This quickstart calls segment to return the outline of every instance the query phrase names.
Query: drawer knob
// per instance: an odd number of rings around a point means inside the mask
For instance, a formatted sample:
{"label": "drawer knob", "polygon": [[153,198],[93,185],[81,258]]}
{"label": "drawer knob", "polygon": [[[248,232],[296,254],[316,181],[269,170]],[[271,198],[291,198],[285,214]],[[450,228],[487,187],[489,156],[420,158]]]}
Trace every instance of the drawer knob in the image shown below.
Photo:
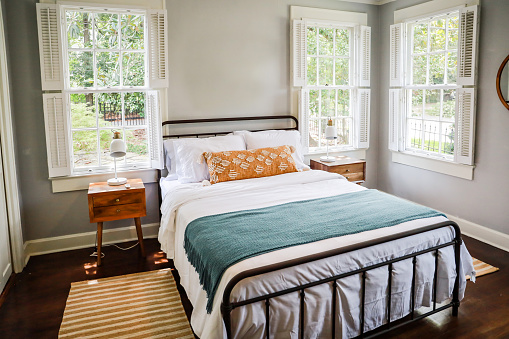
{"label": "drawer knob", "polygon": [[118,213],[122,210],[119,209],[117,209],[116,212]]}
{"label": "drawer knob", "polygon": [[349,172],[349,169],[346,169],[346,172]]}
{"label": "drawer knob", "polygon": [[114,201],[119,202],[121,200],[118,198]]}

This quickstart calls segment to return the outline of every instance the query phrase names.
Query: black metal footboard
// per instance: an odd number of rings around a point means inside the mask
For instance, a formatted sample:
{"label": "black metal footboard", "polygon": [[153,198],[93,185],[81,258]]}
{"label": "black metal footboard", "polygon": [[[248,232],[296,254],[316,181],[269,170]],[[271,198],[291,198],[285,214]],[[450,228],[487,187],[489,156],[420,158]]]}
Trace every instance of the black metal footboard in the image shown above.
{"label": "black metal footboard", "polygon": [[[462,242],[460,229],[454,221],[446,221],[440,223],[394,235],[384,237],[312,255],[249,270],[240,273],[230,280],[225,289],[221,306],[221,310],[228,338],[232,338],[231,313],[233,309],[257,302],[265,301],[265,312],[266,318],[265,327],[266,337],[270,338],[270,299],[293,292],[299,292],[300,300],[299,338],[304,338],[305,321],[304,317],[305,303],[305,292],[307,288],[332,282],[332,308],[331,312],[332,320],[332,338],[336,338],[336,281],[343,278],[357,274],[362,274],[360,317],[360,338],[374,337],[451,307],[453,316],[458,316],[459,299],[460,247]],[[437,229],[445,227],[454,227],[455,237],[452,241],[417,252],[380,263],[298,286],[257,297],[237,302],[231,302],[230,297],[233,289],[243,279],[303,264],[380,244]],[[389,271],[388,282],[387,323],[370,333],[364,333],[364,318],[366,272],[386,265]],[[411,310],[410,319],[399,321],[395,324],[391,324],[391,305],[392,269],[393,263],[412,258],[413,272],[411,290]],[[415,281],[417,256],[430,252],[435,252],[435,267],[433,285],[433,310],[417,315],[415,313]],[[453,245],[456,269],[456,276],[451,303],[437,307],[436,297],[437,291],[438,250]]]}

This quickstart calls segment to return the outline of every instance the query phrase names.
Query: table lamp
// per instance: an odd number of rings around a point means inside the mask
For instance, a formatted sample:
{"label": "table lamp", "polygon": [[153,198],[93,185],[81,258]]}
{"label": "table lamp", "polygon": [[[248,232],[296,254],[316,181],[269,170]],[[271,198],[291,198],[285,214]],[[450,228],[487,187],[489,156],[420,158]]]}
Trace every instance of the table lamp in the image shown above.
{"label": "table lamp", "polygon": [[107,180],[108,185],[116,186],[125,184],[128,180],[125,178],[117,178],[117,169],[116,162],[117,158],[124,157],[126,154],[126,147],[125,143],[121,138],[120,132],[114,131],[114,135],[110,147],[110,156],[114,158],[115,177]]}
{"label": "table lamp", "polygon": [[325,129],[325,138],[327,141],[327,155],[325,156],[320,157],[320,160],[326,162],[333,162],[335,161],[335,157],[331,156],[329,156],[329,140],[333,140],[337,139],[337,131],[333,124],[332,120],[329,118],[327,125]]}

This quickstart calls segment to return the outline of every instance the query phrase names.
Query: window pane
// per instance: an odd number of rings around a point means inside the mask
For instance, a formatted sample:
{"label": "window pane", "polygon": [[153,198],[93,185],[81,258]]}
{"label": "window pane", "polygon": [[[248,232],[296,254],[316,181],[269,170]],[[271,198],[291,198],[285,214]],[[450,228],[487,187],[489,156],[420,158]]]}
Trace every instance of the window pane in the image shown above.
{"label": "window pane", "polygon": [[352,122],[352,118],[342,118],[335,121],[338,134],[338,139],[336,140],[336,144],[339,145],[349,145],[351,144],[350,139]]}
{"label": "window pane", "polygon": [[133,92],[131,93],[124,93],[124,103],[125,125],[128,126],[146,125],[145,116],[145,92]]}
{"label": "window pane", "polygon": [[440,139],[439,123],[432,121],[424,121],[424,142],[423,149],[426,151],[435,152],[439,153],[439,137]]}
{"label": "window pane", "polygon": [[130,15],[123,14],[121,17],[122,47],[124,49],[132,49],[137,50],[144,49],[144,15]]}
{"label": "window pane", "polygon": [[319,58],[319,85],[332,85],[333,83],[333,59],[331,58]]}
{"label": "window pane", "polygon": [[321,121],[317,119],[313,119],[309,121],[309,147],[318,147],[319,145],[319,121]]}
{"label": "window pane", "polygon": [[322,55],[332,56],[334,55],[333,46],[333,35],[334,29],[330,28],[319,28],[319,54]]}
{"label": "window pane", "polygon": [[443,107],[442,120],[450,121],[454,121],[455,119],[456,94],[456,90],[452,89],[448,90],[443,90]]}
{"label": "window pane", "polygon": [[412,71],[413,79],[413,84],[426,84],[426,75],[427,63],[427,59],[426,55],[422,55],[424,56],[416,56],[412,58],[413,72]]}
{"label": "window pane", "polygon": [[444,84],[445,74],[445,53],[443,54],[438,54],[430,55],[430,63],[429,68],[430,66],[429,74],[430,80],[430,84]]}
{"label": "window pane", "polygon": [[421,149],[422,145],[422,120],[408,119],[407,124],[407,147],[415,149]]}
{"label": "window pane", "polygon": [[78,52],[70,51],[69,54],[69,84],[71,88],[79,88],[90,87],[94,85],[94,78],[93,63],[92,52]]}
{"label": "window pane", "polygon": [[448,28],[453,29],[458,29],[459,27],[459,19],[458,15],[456,15],[448,18]]}
{"label": "window pane", "polygon": [[338,116],[350,116],[350,108],[349,110],[350,102],[350,90],[344,90],[338,89],[337,92],[337,106]]}
{"label": "window pane", "polygon": [[321,90],[321,117],[335,116],[335,90]]}
{"label": "window pane", "polygon": [[145,74],[144,53],[123,53],[123,86],[144,86],[145,82]]}
{"label": "window pane", "polygon": [[450,52],[448,53],[447,72],[447,83],[450,84],[455,84],[457,80],[457,53],[455,52]]}
{"label": "window pane", "polygon": [[423,109],[424,90],[412,90],[411,93],[411,100],[412,104],[411,109],[411,117],[422,117]]}
{"label": "window pane", "polygon": [[445,29],[431,28],[430,29],[430,51],[432,52],[445,50],[446,44],[446,42]]}
{"label": "window pane", "polygon": [[413,28],[413,53],[423,53],[427,52],[427,46],[428,40],[427,42],[428,25],[426,24],[416,24]]}
{"label": "window pane", "polygon": [[[100,158],[102,166],[113,166],[114,160],[110,155],[110,146],[113,139],[113,132],[116,131],[121,132],[122,138],[122,129],[107,129],[99,131],[100,141],[100,152],[101,158]],[[125,156],[120,158],[116,158],[117,162],[117,166],[124,165],[124,160]]]}
{"label": "window pane", "polygon": [[97,79],[99,87],[111,87],[120,85],[119,58],[119,52],[99,52],[96,57],[97,63]]}
{"label": "window pane", "polygon": [[307,27],[307,54],[310,55],[317,55],[317,45],[316,47],[317,40],[316,42],[317,36],[317,31],[316,27]]}
{"label": "window pane", "polygon": [[438,120],[440,116],[440,91],[442,91],[438,89],[436,90],[426,90],[425,93],[425,119],[436,119]]}
{"label": "window pane", "polygon": [[70,94],[70,99],[71,121],[72,128],[88,128],[97,126],[97,122],[95,110],[95,106],[94,97],[93,93],[81,93],[77,94]]}
{"label": "window pane", "polygon": [[91,13],[86,12],[70,11],[66,11],[66,24],[68,43],[69,48],[92,48],[92,40],[91,36],[92,32],[92,17]]}
{"label": "window pane", "polygon": [[335,77],[336,85],[348,85],[349,81],[349,59],[339,58],[340,59],[335,59]]}
{"label": "window pane", "polygon": [[143,128],[137,129],[125,129],[125,136],[127,152],[126,157],[127,162],[149,162],[148,151],[148,134],[147,129]]}
{"label": "window pane", "polygon": [[307,85],[308,85],[312,86],[317,85],[317,58],[315,57],[307,57]]}
{"label": "window pane", "polygon": [[310,90],[309,93],[309,104],[310,116],[313,117],[318,117],[319,115],[319,100],[318,102],[319,94],[319,90]]}
{"label": "window pane", "polygon": [[73,141],[74,163],[74,167],[85,167],[98,166],[97,147],[97,130],[87,131],[73,131]]}
{"label": "window pane", "polygon": [[349,42],[349,30],[345,29],[336,29],[336,48],[335,52],[336,52],[335,56],[343,56],[348,57],[350,53]]}
{"label": "window pane", "polygon": [[99,126],[103,127],[122,126],[122,116],[121,112],[122,108],[121,95],[120,93],[101,93],[97,95],[98,99],[98,110]]}
{"label": "window pane", "polygon": [[454,151],[454,123],[443,123],[441,124],[442,134],[442,148],[441,153],[447,154],[449,155],[453,155]]}
{"label": "window pane", "polygon": [[430,26],[432,27],[445,28],[445,18],[441,18],[430,22]]}
{"label": "window pane", "polygon": [[96,48],[103,49],[119,49],[118,40],[118,14],[101,13],[97,13],[94,15],[95,19],[95,26],[96,44]]}
{"label": "window pane", "polygon": [[452,30],[452,29],[448,31],[448,37],[447,41],[448,45],[447,48],[450,50],[455,50],[457,49],[458,37],[458,30],[456,29]]}

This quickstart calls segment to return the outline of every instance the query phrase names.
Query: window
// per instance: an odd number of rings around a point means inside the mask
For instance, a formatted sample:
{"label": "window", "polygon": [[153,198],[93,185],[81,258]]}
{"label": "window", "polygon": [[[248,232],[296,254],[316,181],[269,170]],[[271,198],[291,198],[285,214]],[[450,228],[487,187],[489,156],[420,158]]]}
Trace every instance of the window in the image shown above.
{"label": "window", "polygon": [[473,154],[475,87],[475,62],[477,15],[477,6],[441,12],[430,17],[413,20],[391,26],[391,87],[397,87],[390,90],[390,134],[389,148],[394,151],[405,152],[440,160],[473,165]]}
{"label": "window", "polygon": [[[294,86],[300,87],[300,98],[299,117],[304,147],[310,152],[320,152],[326,149],[327,143],[336,151],[357,148],[368,148],[369,113],[369,63],[370,31],[369,27],[346,23],[314,20],[293,20],[293,64]],[[336,140],[325,140],[325,128],[329,119],[331,119],[338,133]]]}
{"label": "window", "polygon": [[43,93],[44,103],[49,172],[51,177],[111,171],[114,161],[109,155],[109,147],[114,131],[120,131],[126,144],[127,156],[117,160],[117,166],[125,169],[160,168],[162,161],[161,132],[159,106],[159,91],[154,89],[167,87],[165,43],[165,11],[65,6],[38,4],[39,37],[43,90],[56,90],[60,93]]}

